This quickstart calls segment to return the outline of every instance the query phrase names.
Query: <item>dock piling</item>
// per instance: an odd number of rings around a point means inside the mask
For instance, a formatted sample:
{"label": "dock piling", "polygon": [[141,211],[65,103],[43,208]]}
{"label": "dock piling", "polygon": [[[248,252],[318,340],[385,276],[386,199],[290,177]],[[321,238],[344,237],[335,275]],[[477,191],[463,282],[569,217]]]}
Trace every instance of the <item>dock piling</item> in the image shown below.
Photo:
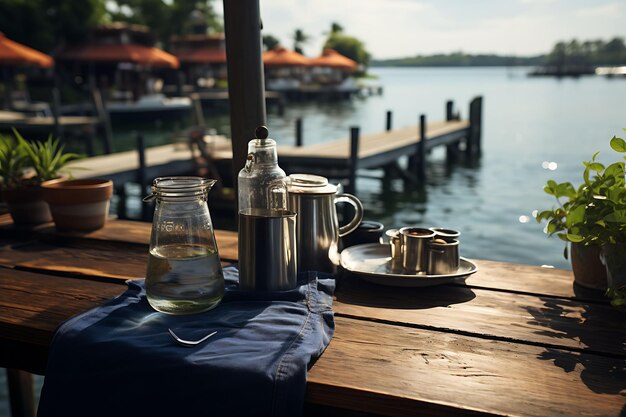
{"label": "dock piling", "polygon": [[426,116],[422,113],[419,117],[418,134],[418,140],[416,143],[416,147],[415,154],[409,158],[409,170],[414,173],[417,178],[421,181],[426,180],[426,168],[425,164],[426,158]]}
{"label": "dock piling", "polygon": [[358,167],[358,155],[359,145],[360,129],[357,125],[350,128],[350,153],[349,172],[348,185],[346,186],[346,190],[348,193],[355,194],[356,192],[356,175]]}
{"label": "dock piling", "polygon": [[303,145],[302,126],[302,119],[303,118],[299,117],[296,119],[295,128],[296,147],[300,147]]}
{"label": "dock piling", "polygon": [[64,134],[62,126],[60,122],[60,115],[61,117],[60,111],[61,107],[60,98],[60,92],[59,88],[55,86],[52,90],[52,110],[54,122],[54,135],[62,141],[64,140]]}
{"label": "dock piling", "polygon": [[201,101],[199,94],[194,93],[190,95],[193,106],[193,113],[194,119],[196,126],[203,128],[205,125],[204,113],[203,113]]}
{"label": "dock piling", "polygon": [[145,141],[143,135],[140,133],[135,132],[136,142],[138,154],[138,160],[139,166],[137,172],[137,182],[142,186],[142,193],[145,189],[146,183],[146,169],[145,146]]}
{"label": "dock piling", "polygon": [[92,98],[94,105],[96,114],[102,126],[104,135],[104,148],[106,154],[110,154],[113,152],[112,135],[112,129],[109,115],[107,111],[99,89],[93,87],[92,92]]}
{"label": "dock piling", "polygon": [[470,102],[469,113],[469,119],[470,123],[469,132],[466,143],[466,153],[468,156],[481,155],[481,143],[482,121],[482,96],[477,96]]}
{"label": "dock piling", "polygon": [[[449,164],[454,162],[457,160],[459,147],[459,142],[454,142],[446,145],[446,162]],[[449,99],[446,103],[446,121],[460,120],[459,113],[454,114],[454,101]]]}

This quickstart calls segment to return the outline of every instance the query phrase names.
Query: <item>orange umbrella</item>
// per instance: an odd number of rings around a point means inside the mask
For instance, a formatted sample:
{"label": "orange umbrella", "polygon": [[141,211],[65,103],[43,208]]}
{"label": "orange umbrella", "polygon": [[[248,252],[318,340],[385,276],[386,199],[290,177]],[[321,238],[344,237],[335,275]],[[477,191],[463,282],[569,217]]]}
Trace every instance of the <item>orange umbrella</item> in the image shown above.
{"label": "orange umbrella", "polygon": [[142,64],[161,67],[167,67],[175,69],[179,68],[179,61],[177,57],[157,48],[145,46],[137,44],[97,44],[70,48],[65,50],[58,55],[59,59],[71,60],[101,62],[132,62],[138,64]]}
{"label": "orange umbrella", "polygon": [[267,66],[307,66],[309,62],[308,58],[297,52],[288,50],[283,47],[278,47],[263,53],[263,63]]}
{"label": "orange umbrella", "polygon": [[188,49],[175,52],[175,54],[181,62],[189,63],[220,64],[226,63],[226,52],[224,49],[216,48],[199,48],[197,49]]}
{"label": "orange umbrella", "polygon": [[350,71],[355,71],[358,66],[357,62],[340,54],[334,50],[329,48],[325,48],[321,56],[311,59],[309,65],[314,66],[322,66],[336,68],[345,70]]}
{"label": "orange umbrella", "polygon": [[0,31],[0,65],[34,65],[45,68],[53,67],[54,61],[52,57],[36,50],[6,38],[4,34]]}

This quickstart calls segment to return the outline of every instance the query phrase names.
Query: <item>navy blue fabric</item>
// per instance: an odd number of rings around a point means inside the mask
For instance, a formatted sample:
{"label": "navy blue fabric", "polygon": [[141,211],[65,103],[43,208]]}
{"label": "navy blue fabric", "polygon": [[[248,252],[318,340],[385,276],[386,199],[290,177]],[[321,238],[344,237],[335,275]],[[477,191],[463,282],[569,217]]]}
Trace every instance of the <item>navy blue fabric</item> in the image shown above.
{"label": "navy blue fabric", "polygon": [[[334,332],[332,305],[334,281],[330,275],[314,272],[300,273],[298,289],[292,291],[268,293],[243,292],[237,289],[237,270],[229,267],[224,269],[227,286],[224,298],[216,308],[205,313],[185,316],[174,316],[156,312],[147,303],[143,281],[129,281],[127,291],[116,299],[67,321],[57,330],[51,348],[38,413],[39,417],[106,416],[301,416],[305,392],[307,367],[324,351]],[[215,330],[217,334],[199,346],[190,348],[177,345],[167,331],[170,327],[182,338],[195,339]]]}

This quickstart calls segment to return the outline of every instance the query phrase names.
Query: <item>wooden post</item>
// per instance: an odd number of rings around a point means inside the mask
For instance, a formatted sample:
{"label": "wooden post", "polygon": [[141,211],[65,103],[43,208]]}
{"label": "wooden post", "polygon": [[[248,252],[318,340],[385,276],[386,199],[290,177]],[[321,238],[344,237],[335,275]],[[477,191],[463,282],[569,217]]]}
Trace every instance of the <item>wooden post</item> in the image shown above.
{"label": "wooden post", "polygon": [[[135,133],[136,137],[136,142],[138,154],[138,160],[139,166],[137,172],[137,177],[136,179],[140,186],[141,192],[141,199],[145,195],[147,187],[147,177],[146,172],[147,170],[145,154],[145,141],[143,135],[140,133]],[[147,204],[141,204],[141,217],[143,221],[149,220],[148,216],[149,212]]]}
{"label": "wooden post", "polygon": [[143,135],[135,132],[137,150],[138,152],[138,161],[139,167],[138,167],[136,180],[141,185],[143,193],[146,183],[146,170],[145,147],[145,141]]}
{"label": "wooden post", "polygon": [[[261,26],[259,0],[224,0],[224,23],[227,58],[228,82],[233,160],[232,169],[236,194],[238,173],[244,165],[247,152],[247,144],[255,136],[256,127],[266,124],[265,90],[264,83],[264,70],[262,60]],[[234,213],[239,213],[236,206]],[[235,205],[239,200],[235,198]]]}
{"label": "wooden post", "polygon": [[60,106],[61,108],[60,99],[60,92],[59,88],[55,86],[52,90],[52,109],[54,124],[54,134],[56,138],[60,138],[62,142],[64,138],[62,126],[60,122]]}
{"label": "wooden post", "polygon": [[386,113],[386,131],[390,131],[392,128],[392,111],[388,110]]}
{"label": "wooden post", "polygon": [[193,113],[196,126],[205,127],[205,120],[200,97],[198,93],[193,93],[190,97],[192,101],[193,107]]}
{"label": "wooden post", "polygon": [[426,179],[426,116],[422,113],[419,117],[418,138],[416,145],[415,155],[409,158],[409,170],[415,173],[418,180],[422,181]]}
{"label": "wooden post", "polygon": [[349,172],[349,180],[346,189],[347,193],[356,194],[356,175],[358,167],[358,159],[360,128],[354,126],[350,128],[350,149]]}
{"label": "wooden post", "polygon": [[477,96],[470,102],[469,115],[470,122],[469,133],[466,142],[466,153],[468,156],[479,155],[481,154],[481,142],[482,120],[482,96]]}
{"label": "wooden post", "polygon": [[13,79],[11,71],[8,66],[3,66],[4,91],[4,107],[8,110],[12,110],[13,105],[12,100],[12,89]]}
{"label": "wooden post", "polygon": [[446,103],[446,121],[449,121],[454,120],[454,114],[453,112],[454,104],[453,100],[448,100]]}
{"label": "wooden post", "polygon": [[11,415],[14,417],[35,417],[35,408],[33,386],[33,379],[30,373],[17,369],[6,368],[7,375],[8,387],[10,402]]}
{"label": "wooden post", "polygon": [[[446,159],[447,163],[451,163],[455,161],[457,157],[458,151],[459,142],[454,142],[446,145]],[[446,121],[452,121],[457,120],[457,115],[454,114],[454,104],[453,100],[448,100],[446,103]]]}
{"label": "wooden post", "polygon": [[176,73],[176,83],[177,95],[179,96],[183,96],[184,92],[185,79],[185,75],[182,70],[179,69]]}
{"label": "wooden post", "polygon": [[95,109],[95,113],[97,116],[103,129],[104,135],[104,145],[105,153],[109,154],[113,152],[112,134],[112,129],[109,115],[107,111],[99,89],[93,87],[92,92],[92,97]]}
{"label": "wooden post", "polygon": [[127,207],[125,183],[124,183],[116,187],[115,192],[118,197],[117,210],[117,214],[119,218],[124,219],[128,219]]}
{"label": "wooden post", "polygon": [[303,145],[302,126],[302,118],[300,117],[299,116],[296,120],[295,128],[296,144],[297,147],[301,147]]}

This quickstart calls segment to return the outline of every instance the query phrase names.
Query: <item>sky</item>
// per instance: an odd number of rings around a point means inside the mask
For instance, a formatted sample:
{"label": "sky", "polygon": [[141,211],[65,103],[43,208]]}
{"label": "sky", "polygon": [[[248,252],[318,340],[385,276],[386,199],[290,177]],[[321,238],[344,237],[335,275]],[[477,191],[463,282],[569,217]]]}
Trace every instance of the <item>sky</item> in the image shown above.
{"label": "sky", "polygon": [[[337,22],[343,27],[346,34],[360,38],[374,57],[379,59],[461,51],[468,53],[492,53],[521,56],[535,55],[549,52],[557,41],[576,38],[580,40],[601,39],[608,40],[617,36],[626,38],[626,0],[259,0],[264,27],[263,34],[270,34],[279,39],[284,46],[293,48],[292,34],[297,29],[301,29],[313,39],[303,47],[305,55],[312,56],[319,54],[332,22]],[[223,13],[220,0],[213,2],[219,13]]]}

